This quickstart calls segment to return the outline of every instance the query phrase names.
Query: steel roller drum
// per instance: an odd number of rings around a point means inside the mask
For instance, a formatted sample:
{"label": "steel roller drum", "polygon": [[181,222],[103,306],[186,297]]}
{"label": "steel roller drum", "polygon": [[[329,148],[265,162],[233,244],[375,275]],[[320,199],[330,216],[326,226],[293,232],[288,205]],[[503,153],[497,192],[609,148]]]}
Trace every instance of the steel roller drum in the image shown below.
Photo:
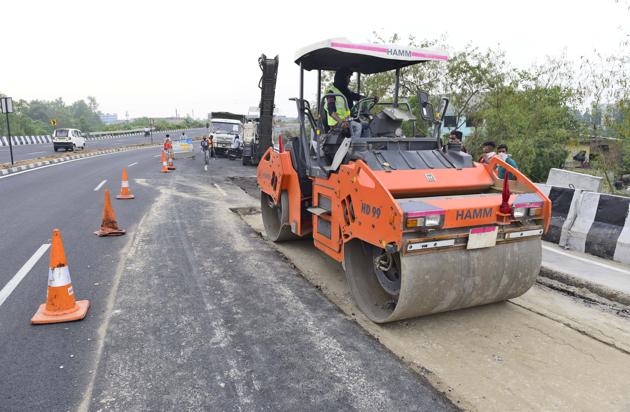
{"label": "steel roller drum", "polygon": [[541,267],[542,247],[540,238],[500,244],[493,247],[472,250],[458,249],[411,255],[400,256],[400,289],[397,296],[387,293],[380,284],[374,272],[374,266],[368,250],[370,246],[358,240],[349,241],[345,246],[345,264],[346,276],[353,296],[360,309],[374,322],[383,323],[502,301],[520,296],[530,289],[534,283]]}

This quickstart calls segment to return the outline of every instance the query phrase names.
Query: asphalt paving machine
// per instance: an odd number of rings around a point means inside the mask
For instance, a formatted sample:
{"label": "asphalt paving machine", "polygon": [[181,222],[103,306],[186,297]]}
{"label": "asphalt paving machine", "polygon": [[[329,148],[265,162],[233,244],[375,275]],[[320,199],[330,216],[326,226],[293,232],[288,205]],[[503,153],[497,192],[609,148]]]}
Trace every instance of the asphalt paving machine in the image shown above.
{"label": "asphalt paving machine", "polygon": [[[486,164],[477,163],[456,144],[443,144],[440,134],[441,120],[448,105],[448,99],[441,98],[437,115],[427,93],[418,91],[420,119],[416,119],[408,104],[399,100],[401,70],[410,65],[447,60],[446,53],[393,45],[352,43],[345,39],[333,39],[311,45],[297,52],[295,61],[300,67],[299,96],[296,100],[301,134],[276,148],[268,147],[257,168],[257,178],[261,191],[261,211],[267,237],[276,242],[312,237],[314,246],[343,265],[351,292],[359,308],[374,322],[381,323],[498,302],[522,295],[534,284],[541,265],[541,236],[550,223],[551,204],[548,198],[523,174],[495,156]],[[364,137],[350,137],[346,129],[328,126],[323,106],[328,96],[345,97],[328,93],[322,96],[321,71],[347,69],[356,74],[360,94],[361,76],[393,70],[396,86],[390,103],[366,97],[352,106],[351,117],[363,125]],[[304,72],[312,70],[318,73],[318,107],[313,109],[304,96]],[[430,124],[427,136],[404,136],[402,122],[422,122]],[[497,167],[504,167],[513,180],[499,179]]]}

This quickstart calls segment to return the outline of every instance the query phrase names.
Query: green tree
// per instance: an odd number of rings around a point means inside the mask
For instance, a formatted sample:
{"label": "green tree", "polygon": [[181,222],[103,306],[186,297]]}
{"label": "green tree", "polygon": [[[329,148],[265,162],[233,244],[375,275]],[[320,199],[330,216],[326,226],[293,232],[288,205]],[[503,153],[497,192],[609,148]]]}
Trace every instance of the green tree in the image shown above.
{"label": "green tree", "polygon": [[483,125],[468,143],[473,155],[478,156],[483,141],[488,140],[507,144],[513,157],[523,172],[535,181],[545,181],[551,167],[561,167],[568,153],[565,148],[567,143],[575,134],[579,127],[570,107],[567,103],[571,99],[572,90],[558,86],[541,87],[523,82],[531,73],[521,73],[520,78],[490,92],[485,97],[486,107],[481,111],[484,121]]}
{"label": "green tree", "polygon": [[[49,121],[52,119],[57,119],[57,127],[75,127],[87,132],[100,130],[103,125],[97,111],[98,105],[95,98],[89,96],[87,104],[84,100],[75,101],[72,105],[67,106],[61,98],[52,101],[36,100],[28,101],[21,99],[14,100],[14,112],[10,117],[12,135],[38,135],[49,134],[53,131]],[[1,133],[6,135],[6,121],[2,123]]]}

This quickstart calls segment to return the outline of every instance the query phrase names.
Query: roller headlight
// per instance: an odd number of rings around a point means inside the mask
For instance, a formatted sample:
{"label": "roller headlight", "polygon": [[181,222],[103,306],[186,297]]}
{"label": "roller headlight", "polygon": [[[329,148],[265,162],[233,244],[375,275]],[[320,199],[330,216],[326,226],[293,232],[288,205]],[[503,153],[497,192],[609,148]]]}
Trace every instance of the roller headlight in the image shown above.
{"label": "roller headlight", "polygon": [[407,217],[406,222],[406,226],[409,228],[435,228],[441,226],[443,221],[443,214],[434,214],[421,216],[417,217],[413,215],[417,214],[412,212],[410,217]]}
{"label": "roller headlight", "polygon": [[441,215],[429,215],[424,218],[424,226],[430,227],[439,226],[441,223]]}
{"label": "roller headlight", "polygon": [[528,209],[523,207],[516,207],[514,208],[513,209],[513,214],[514,218],[518,218],[516,219],[522,218],[526,216],[528,212]]}

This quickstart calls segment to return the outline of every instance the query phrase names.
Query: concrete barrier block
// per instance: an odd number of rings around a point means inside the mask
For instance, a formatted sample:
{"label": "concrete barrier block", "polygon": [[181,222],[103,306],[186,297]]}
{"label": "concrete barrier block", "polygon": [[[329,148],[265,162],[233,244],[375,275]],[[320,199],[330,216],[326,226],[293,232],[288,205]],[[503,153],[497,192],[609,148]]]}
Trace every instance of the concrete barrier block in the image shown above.
{"label": "concrete barrier block", "polygon": [[583,190],[575,189],[573,197],[566,218],[561,231],[561,236],[559,241],[559,245],[565,247],[567,246],[569,234],[569,230],[572,228],[576,218],[577,218],[578,209],[581,202],[584,191]]}
{"label": "concrete barrier block", "polygon": [[544,240],[558,244],[562,246],[566,246],[568,237],[569,230],[572,226],[576,216],[579,202],[583,191],[569,188],[559,187],[543,184],[537,184],[537,187],[547,195],[552,203],[552,213],[550,227],[543,237]]}
{"label": "concrete barrier block", "polygon": [[616,247],[613,259],[623,263],[630,264],[630,205],[629,207],[623,228],[617,241]]}
{"label": "concrete barrier block", "polygon": [[608,259],[612,259],[625,263],[630,263],[630,198],[590,192],[583,192],[577,204],[577,211],[575,219],[568,233],[566,245],[571,249]]}
{"label": "concrete barrier block", "polygon": [[566,242],[566,246],[570,249],[582,252],[585,252],[587,237],[594,221],[598,206],[600,194],[592,192],[584,192],[578,201],[575,219],[571,227],[568,231]]}
{"label": "concrete barrier block", "polygon": [[603,181],[603,177],[594,176],[560,169],[552,168],[550,171],[546,184],[555,186],[568,187],[576,189],[600,192],[602,187]]}
{"label": "concrete barrier block", "polygon": [[552,187],[553,186],[541,183],[535,183],[535,184],[545,195],[549,196],[550,191]]}

